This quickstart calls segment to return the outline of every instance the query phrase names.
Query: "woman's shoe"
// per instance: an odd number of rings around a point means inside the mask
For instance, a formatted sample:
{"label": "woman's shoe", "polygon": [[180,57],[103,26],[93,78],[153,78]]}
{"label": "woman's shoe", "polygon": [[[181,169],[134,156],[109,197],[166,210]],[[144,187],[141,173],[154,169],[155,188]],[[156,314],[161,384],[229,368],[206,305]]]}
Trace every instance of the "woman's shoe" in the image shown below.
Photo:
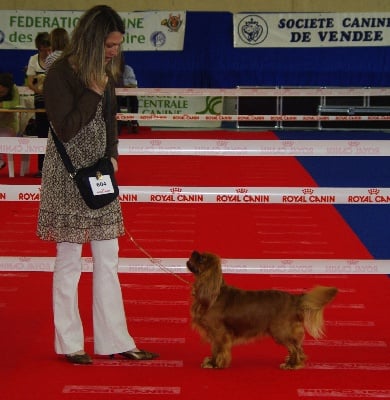
{"label": "woman's shoe", "polygon": [[[159,355],[155,353],[150,352],[143,350],[136,350],[132,351],[128,351],[116,354],[119,355],[123,357],[124,358],[132,360],[151,360],[159,357]],[[109,356],[112,359],[116,356],[113,354]]]}
{"label": "woman's shoe", "polygon": [[73,364],[84,364],[84,365],[88,364],[92,364],[92,360],[90,356],[86,353],[82,354],[65,355],[65,356],[67,360],[68,361]]}

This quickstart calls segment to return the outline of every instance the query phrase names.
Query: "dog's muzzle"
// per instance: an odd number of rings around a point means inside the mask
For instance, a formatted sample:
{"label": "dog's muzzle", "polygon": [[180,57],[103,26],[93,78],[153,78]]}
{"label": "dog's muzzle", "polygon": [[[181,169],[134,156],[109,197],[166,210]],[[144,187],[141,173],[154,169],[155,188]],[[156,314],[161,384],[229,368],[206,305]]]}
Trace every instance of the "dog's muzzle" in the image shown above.
{"label": "dog's muzzle", "polygon": [[189,259],[186,264],[187,267],[192,273],[197,274],[199,273],[199,271],[196,265],[194,265]]}

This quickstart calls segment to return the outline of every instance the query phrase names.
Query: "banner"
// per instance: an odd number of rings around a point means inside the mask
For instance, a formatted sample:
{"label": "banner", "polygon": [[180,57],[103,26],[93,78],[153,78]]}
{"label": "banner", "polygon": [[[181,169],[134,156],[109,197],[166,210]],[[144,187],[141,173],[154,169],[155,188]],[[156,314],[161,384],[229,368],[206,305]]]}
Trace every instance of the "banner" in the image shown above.
{"label": "banner", "polygon": [[[196,139],[119,139],[118,147],[120,155],[143,155],[195,156],[264,157],[286,156],[291,157],[334,157],[338,156],[347,157],[390,157],[390,140],[384,140],[262,140]],[[0,137],[0,154],[45,154],[47,139],[30,137]]]}
{"label": "banner", "polygon": [[[154,11],[150,12],[120,12],[119,14],[123,19],[126,31],[122,51],[153,51],[157,50],[164,51],[179,51],[183,50],[186,16],[186,11]],[[0,17],[0,49],[11,49],[28,50],[35,49],[34,39],[39,32],[45,31],[49,32],[54,29],[60,27],[71,33],[84,11],[52,11],[30,10],[2,10]]]}
{"label": "banner", "polygon": [[155,126],[165,126],[202,128],[206,127],[213,128],[221,126],[221,121],[203,121],[187,119],[167,120],[157,118],[163,114],[178,114],[184,116],[190,114],[200,115],[204,116],[209,115],[218,115],[222,114],[223,108],[223,100],[222,96],[139,96],[139,113],[146,115],[150,115],[156,119],[144,121],[139,120],[140,125]]}
{"label": "banner", "polygon": [[338,13],[247,13],[234,14],[234,47],[250,47],[254,48],[277,47],[347,47],[370,46],[390,46],[390,13],[377,13],[350,13],[346,14]]}
{"label": "banner", "polygon": [[[300,278],[300,275],[311,274],[315,274],[348,275],[357,274],[361,275],[366,274],[390,274],[389,260],[359,259],[229,259],[225,258],[221,260],[223,271],[227,273],[252,274],[287,274],[291,277],[295,277]],[[125,258],[121,257],[119,260],[119,272],[124,273],[157,273],[162,271],[166,272],[169,271],[175,273],[189,273],[186,264],[187,259],[179,258],[160,258],[157,260],[144,257],[134,258]],[[17,271],[20,272],[50,272],[54,271],[55,257],[30,257],[24,256],[20,257],[8,256],[6,257],[0,257],[0,271],[7,271],[7,276]],[[92,257],[82,257],[81,262],[81,268],[83,272],[92,272],[93,268],[93,262]]]}
{"label": "banner", "polygon": [[[250,204],[280,204],[289,205],[293,204],[310,205],[338,204],[361,205],[379,205],[390,206],[390,188],[377,187],[359,188],[337,187],[248,187],[244,186],[228,187],[199,187],[193,186],[189,187],[177,186],[120,186],[119,201],[123,203],[149,203],[182,204],[239,204],[243,205]],[[40,193],[41,187],[37,185],[0,185],[0,203],[4,201],[14,201],[21,202],[40,201]]]}

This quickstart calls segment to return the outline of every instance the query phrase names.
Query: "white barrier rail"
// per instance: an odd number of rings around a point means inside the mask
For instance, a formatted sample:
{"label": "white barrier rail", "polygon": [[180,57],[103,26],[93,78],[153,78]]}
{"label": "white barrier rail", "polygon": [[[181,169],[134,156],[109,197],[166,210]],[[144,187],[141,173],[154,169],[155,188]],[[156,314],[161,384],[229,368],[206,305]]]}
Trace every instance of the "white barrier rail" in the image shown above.
{"label": "white barrier rail", "polygon": [[324,122],[335,121],[341,122],[374,121],[390,121],[390,115],[337,115],[333,116],[323,115],[282,115],[276,114],[270,115],[222,114],[165,114],[117,113],[117,120],[122,121],[126,121],[137,120],[142,122],[149,121],[186,121],[227,122],[295,122],[301,121],[308,122],[313,122],[320,121]]}
{"label": "white barrier rail", "polygon": [[[116,88],[116,94],[120,96],[127,96],[131,95],[144,96],[234,96],[319,96],[386,96],[390,95],[390,87],[243,87],[235,88]],[[26,86],[18,86],[19,94],[25,96],[33,95],[34,92]]]}
{"label": "white barrier rail", "polygon": [[354,96],[390,96],[390,87],[365,87],[361,88],[341,87],[334,88],[330,87],[301,87],[297,88],[281,87],[268,88],[260,87],[246,87],[244,88],[116,88],[116,94],[120,96],[211,96],[227,96],[231,97],[246,96],[257,96],[274,97],[281,96],[285,97],[292,96],[341,96],[345,97]]}
{"label": "white barrier rail", "polygon": [[[386,140],[240,140],[210,139],[119,139],[119,155],[169,155],[186,156],[190,155],[203,156],[390,156],[390,141]],[[0,153],[13,154],[37,154],[44,153],[46,148],[46,139],[23,137],[1,137],[0,142]]]}
{"label": "white barrier rail", "polygon": [[[179,204],[190,203],[205,204],[209,203],[218,204],[297,204],[306,205],[343,204],[376,205],[390,205],[390,188],[337,188],[315,187],[178,187],[144,186],[120,186],[120,202],[125,203],[164,203]],[[40,201],[40,185],[0,185],[0,201]]]}
{"label": "white barrier rail", "polygon": [[[346,260],[338,259],[222,259],[222,268],[225,273],[254,274],[295,274],[299,275],[308,274],[328,274],[332,275],[369,274],[390,274],[390,264],[389,260],[374,260],[350,259]],[[145,258],[120,258],[119,263],[119,272],[126,273],[166,273],[166,271],[170,271],[174,273],[189,273],[186,267],[186,263],[187,259],[177,258],[163,258],[158,259],[158,264],[164,267],[164,271],[149,259]],[[55,257],[0,257],[0,271],[13,272],[11,271],[38,272],[49,272],[53,271]],[[92,259],[88,257],[82,257],[82,270],[89,273],[93,268]]]}
{"label": "white barrier rail", "polygon": [[[231,97],[244,96],[269,96],[273,97],[278,96],[342,96],[346,97],[353,96],[390,96],[390,87],[362,87],[358,88],[344,87],[293,87],[276,87],[272,88],[268,87],[246,87],[244,88],[116,88],[116,94],[120,96],[212,96],[227,96]],[[20,86],[18,89],[20,94],[26,96],[34,94],[27,86]]]}

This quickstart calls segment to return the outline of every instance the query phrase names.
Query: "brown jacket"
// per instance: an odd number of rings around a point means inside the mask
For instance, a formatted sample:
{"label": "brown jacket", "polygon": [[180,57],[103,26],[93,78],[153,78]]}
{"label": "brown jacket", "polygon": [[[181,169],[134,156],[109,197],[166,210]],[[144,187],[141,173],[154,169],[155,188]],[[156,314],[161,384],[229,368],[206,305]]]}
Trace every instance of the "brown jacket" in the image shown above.
{"label": "brown jacket", "polygon": [[[97,106],[101,99],[101,96],[83,85],[66,59],[63,59],[58,61],[50,68],[44,83],[44,89],[45,105],[48,117],[52,124],[58,137],[65,143],[77,135],[77,133],[92,120],[96,112]],[[107,130],[107,146],[106,155],[110,157],[118,158],[118,135],[116,119],[117,106],[113,81],[111,79],[107,88],[110,94],[110,107],[108,107],[106,95],[103,107],[105,111],[105,118]]]}

